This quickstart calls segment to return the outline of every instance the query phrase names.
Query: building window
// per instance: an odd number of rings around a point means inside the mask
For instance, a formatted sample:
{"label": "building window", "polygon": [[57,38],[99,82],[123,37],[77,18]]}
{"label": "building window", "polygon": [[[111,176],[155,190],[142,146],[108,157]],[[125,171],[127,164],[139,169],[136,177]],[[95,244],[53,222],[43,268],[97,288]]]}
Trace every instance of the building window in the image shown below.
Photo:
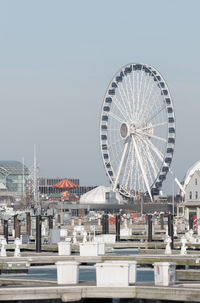
{"label": "building window", "polygon": [[190,199],[192,199],[192,191],[190,191],[189,196]]}
{"label": "building window", "polygon": [[195,185],[197,185],[197,178],[195,178]]}
{"label": "building window", "polygon": [[198,199],[198,191],[195,191],[195,199]]}
{"label": "building window", "polygon": [[179,214],[183,214],[183,207],[179,207]]}

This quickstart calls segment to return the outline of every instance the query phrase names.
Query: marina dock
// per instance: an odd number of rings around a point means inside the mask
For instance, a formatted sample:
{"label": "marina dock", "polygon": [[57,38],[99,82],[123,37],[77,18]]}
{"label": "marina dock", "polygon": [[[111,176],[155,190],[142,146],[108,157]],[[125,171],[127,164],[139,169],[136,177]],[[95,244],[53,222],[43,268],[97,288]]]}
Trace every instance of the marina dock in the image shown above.
{"label": "marina dock", "polygon": [[196,302],[200,302],[200,259],[200,254],[192,254],[184,256],[158,254],[146,255],[133,254],[121,255],[107,254],[103,256],[91,257],[82,257],[78,255],[62,256],[44,253],[36,254],[31,254],[31,256],[27,256],[23,253],[22,257],[0,257],[0,267],[5,267],[5,264],[19,263],[28,263],[33,266],[36,265],[45,265],[54,264],[59,261],[75,261],[81,264],[101,263],[108,261],[129,261],[134,260],[141,266],[146,265],[151,266],[156,262],[176,262],[176,264],[185,268],[189,266],[195,266],[199,269],[191,270],[182,270],[176,269],[177,282],[172,286],[162,287],[164,286],[155,286],[153,282],[137,282],[133,285],[126,287],[97,287],[95,281],[80,282],[75,285],[58,285],[56,280],[42,279],[35,279],[28,276],[26,278],[16,277],[0,277],[0,301],[11,302],[9,301],[27,302],[27,300],[36,300],[39,302],[46,302],[45,300],[49,300],[48,302],[56,302],[52,300],[61,300],[58,302],[74,302],[82,301],[86,302],[90,299],[105,301],[107,299],[117,298],[128,302],[136,300],[154,300],[153,302],[161,301]]}
{"label": "marina dock", "polygon": [[84,284],[63,286],[59,286],[50,284],[46,286],[37,285],[21,287],[19,286],[11,287],[7,288],[7,287],[0,288],[0,301],[7,301],[7,302],[15,300],[21,301],[30,300],[51,300],[59,299],[63,302],[68,302],[79,301],[83,299],[102,299],[111,298],[129,299],[127,302],[134,299],[151,300],[158,301],[156,300],[163,301],[196,302],[200,302],[200,291],[199,284],[177,284],[172,287],[161,287],[155,286],[151,283],[144,283],[131,286],[127,287],[98,287],[94,285],[82,283]]}

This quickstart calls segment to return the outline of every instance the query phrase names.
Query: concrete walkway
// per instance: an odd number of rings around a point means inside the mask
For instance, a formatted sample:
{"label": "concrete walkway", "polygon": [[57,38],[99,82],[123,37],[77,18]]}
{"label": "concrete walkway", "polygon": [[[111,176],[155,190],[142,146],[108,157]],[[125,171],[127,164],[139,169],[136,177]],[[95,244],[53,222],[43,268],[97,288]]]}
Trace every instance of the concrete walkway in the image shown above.
{"label": "concrete walkway", "polygon": [[17,286],[15,287],[4,287],[0,288],[0,301],[27,300],[55,299],[60,299],[64,302],[80,301],[83,298],[130,298],[160,300],[179,301],[192,302],[190,301],[200,302],[200,291],[199,284],[178,284],[171,287],[156,287],[151,283],[143,283],[141,284],[137,283],[136,285],[127,287],[99,287],[86,283],[81,283],[77,285],[59,286],[52,284],[48,286],[38,286],[38,285],[26,287]]}

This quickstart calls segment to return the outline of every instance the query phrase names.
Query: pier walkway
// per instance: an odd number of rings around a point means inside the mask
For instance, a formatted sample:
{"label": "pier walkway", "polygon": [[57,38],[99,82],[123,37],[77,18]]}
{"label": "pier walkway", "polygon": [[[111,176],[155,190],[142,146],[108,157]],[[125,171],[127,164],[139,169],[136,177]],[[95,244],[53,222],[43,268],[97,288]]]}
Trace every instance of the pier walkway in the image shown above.
{"label": "pier walkway", "polygon": [[177,265],[188,266],[196,266],[200,268],[200,254],[189,254],[184,256],[176,254],[167,255],[163,254],[131,254],[123,255],[107,254],[100,256],[95,256],[93,257],[89,256],[87,257],[73,254],[69,256],[60,256],[56,254],[55,255],[46,253],[36,253],[31,255],[32,256],[23,254],[23,256],[19,257],[0,257],[0,270],[4,263],[19,262],[27,262],[31,265],[41,264],[42,265],[54,264],[59,261],[75,261],[81,263],[99,263],[107,261],[115,260],[128,261],[137,261],[138,264],[143,265],[151,265],[156,262],[176,262]]}
{"label": "pier walkway", "polygon": [[82,299],[95,298],[95,299],[112,298],[135,299],[163,300],[174,301],[196,302],[200,302],[200,291],[199,284],[177,284],[173,286],[167,287],[162,287],[154,286],[153,283],[137,283],[136,285],[125,287],[98,287],[91,283],[80,283],[74,287],[74,285],[60,286],[50,284],[49,286],[41,286],[37,285],[33,286],[27,286],[4,287],[0,288],[0,301],[27,300],[35,300],[60,299],[64,302],[68,302],[79,301]]}

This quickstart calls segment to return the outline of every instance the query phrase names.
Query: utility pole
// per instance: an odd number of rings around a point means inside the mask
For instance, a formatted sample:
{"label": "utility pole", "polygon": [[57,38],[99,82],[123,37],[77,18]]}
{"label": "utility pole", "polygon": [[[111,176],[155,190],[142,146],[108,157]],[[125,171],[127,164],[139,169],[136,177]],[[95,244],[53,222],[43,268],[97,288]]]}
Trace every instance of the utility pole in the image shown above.
{"label": "utility pole", "polygon": [[38,176],[38,172],[37,159],[36,150],[36,146],[34,143],[34,160],[33,177],[33,196],[35,204],[38,204],[39,202],[39,191]]}
{"label": "utility pole", "polygon": [[175,211],[175,199],[174,194],[175,196],[174,189],[174,181],[172,177],[172,214],[174,217]]}
{"label": "utility pole", "polygon": [[25,193],[25,185],[24,170],[24,157],[22,157],[22,198],[24,203]]}

